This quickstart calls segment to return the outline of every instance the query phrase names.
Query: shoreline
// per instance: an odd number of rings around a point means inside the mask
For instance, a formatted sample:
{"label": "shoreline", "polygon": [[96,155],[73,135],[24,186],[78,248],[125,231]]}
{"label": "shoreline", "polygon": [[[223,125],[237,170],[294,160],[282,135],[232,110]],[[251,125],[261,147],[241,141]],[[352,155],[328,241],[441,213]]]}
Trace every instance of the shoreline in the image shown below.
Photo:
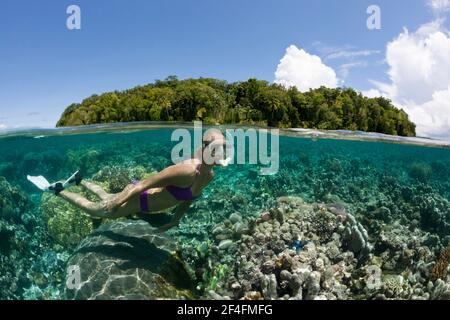
{"label": "shoreline", "polygon": [[[311,139],[329,139],[368,142],[374,142],[389,143],[427,147],[450,148],[450,141],[436,139],[424,137],[413,137],[397,136],[373,132],[354,131],[346,130],[324,130],[304,128],[278,128],[244,124],[222,124],[218,125],[206,124],[202,125],[206,128],[215,126],[223,128],[237,128],[244,129],[249,128],[272,129],[280,129],[280,136]],[[22,137],[43,138],[49,136],[85,134],[105,132],[118,132],[180,128],[193,129],[193,122],[145,121],[137,121],[135,122],[121,122],[74,126],[70,127],[40,128],[19,128],[0,130],[0,138]]]}

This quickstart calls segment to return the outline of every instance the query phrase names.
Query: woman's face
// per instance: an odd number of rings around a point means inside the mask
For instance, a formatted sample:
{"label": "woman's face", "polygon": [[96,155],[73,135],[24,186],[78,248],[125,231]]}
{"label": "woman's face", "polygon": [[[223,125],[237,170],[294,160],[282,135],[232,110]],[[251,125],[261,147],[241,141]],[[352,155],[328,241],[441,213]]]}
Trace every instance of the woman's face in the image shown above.
{"label": "woman's face", "polygon": [[227,160],[226,147],[226,142],[222,134],[219,136],[215,137],[215,139],[211,141],[204,142],[203,147],[203,160],[206,164],[213,165],[219,165],[224,166],[228,165],[229,160]]}

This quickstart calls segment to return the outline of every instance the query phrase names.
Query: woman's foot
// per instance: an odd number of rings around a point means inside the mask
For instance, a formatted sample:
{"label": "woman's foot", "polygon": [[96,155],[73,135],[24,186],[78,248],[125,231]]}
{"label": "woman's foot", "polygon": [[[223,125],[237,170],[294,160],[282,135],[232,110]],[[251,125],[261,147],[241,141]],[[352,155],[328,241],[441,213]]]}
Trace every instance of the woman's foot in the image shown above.
{"label": "woman's foot", "polygon": [[70,178],[69,178],[65,181],[64,182],[60,181],[54,183],[50,185],[49,184],[48,190],[54,192],[55,195],[57,195],[67,187],[74,183],[78,186],[80,184],[82,180],[82,176],[78,169]]}
{"label": "woman's foot", "polygon": [[67,186],[74,183],[77,185],[79,185],[81,182],[83,178],[79,170],[78,170],[69,178],[65,181],[64,186]]}
{"label": "woman's foot", "polygon": [[52,191],[56,194],[54,195],[59,195],[59,193],[65,189],[63,183],[61,182],[56,182],[48,187],[49,192],[50,191]]}
{"label": "woman's foot", "polygon": [[48,191],[52,191],[56,195],[57,195],[67,187],[74,183],[77,185],[79,185],[82,179],[82,174],[78,171],[76,171],[70,178],[63,182],[61,181],[56,182],[48,186]]}

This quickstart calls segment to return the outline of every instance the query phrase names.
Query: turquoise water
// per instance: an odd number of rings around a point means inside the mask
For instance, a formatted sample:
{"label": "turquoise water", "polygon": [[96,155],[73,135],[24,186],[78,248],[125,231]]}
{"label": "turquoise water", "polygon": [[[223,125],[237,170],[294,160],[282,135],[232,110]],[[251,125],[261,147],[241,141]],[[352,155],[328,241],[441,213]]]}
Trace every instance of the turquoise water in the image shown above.
{"label": "turquoise water", "polygon": [[[280,169],[277,174],[269,176],[258,175],[258,165],[232,165],[226,168],[217,168],[214,181],[207,187],[201,199],[194,204],[179,226],[168,233],[179,242],[198,245],[214,241],[212,229],[235,212],[244,217],[255,217],[276,205],[277,198],[283,196],[299,196],[307,203],[341,203],[366,229],[375,247],[373,253],[382,257],[382,249],[376,246],[379,230],[396,223],[408,226],[413,224],[431,239],[430,249],[436,257],[450,242],[450,148],[436,146],[430,147],[398,143],[333,139],[316,135],[311,139],[308,135],[295,137],[291,131],[288,136],[280,136]],[[54,202],[53,196],[42,197],[42,193],[26,179],[26,175],[43,175],[50,181],[65,179],[76,170],[80,169],[85,178],[104,183],[111,192],[119,192],[132,178],[142,178],[144,174],[161,170],[171,164],[170,156],[171,148],[177,143],[169,141],[173,128],[120,128],[112,126],[112,130],[105,128],[86,133],[52,131],[20,133],[0,138],[0,275],[0,299],[63,299],[66,263],[80,241],[98,226],[79,212],[85,221],[61,220],[52,221],[52,216],[77,209],[61,207],[62,212],[56,212],[61,202]],[[193,257],[185,257],[190,264],[200,263]],[[77,223],[76,226],[61,226],[62,223]],[[80,235],[67,235],[69,231]],[[420,262],[418,255],[414,261]]]}

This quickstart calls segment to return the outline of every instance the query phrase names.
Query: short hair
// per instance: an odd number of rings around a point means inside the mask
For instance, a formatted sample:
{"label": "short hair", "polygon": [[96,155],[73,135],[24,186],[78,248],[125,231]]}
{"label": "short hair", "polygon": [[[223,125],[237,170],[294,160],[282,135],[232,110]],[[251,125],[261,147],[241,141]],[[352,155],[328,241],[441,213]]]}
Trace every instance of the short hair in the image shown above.
{"label": "short hair", "polygon": [[206,144],[208,144],[212,142],[218,138],[219,136],[222,138],[224,138],[224,134],[223,134],[222,130],[215,128],[211,128],[207,130],[205,136],[204,134],[203,139],[202,141]]}

